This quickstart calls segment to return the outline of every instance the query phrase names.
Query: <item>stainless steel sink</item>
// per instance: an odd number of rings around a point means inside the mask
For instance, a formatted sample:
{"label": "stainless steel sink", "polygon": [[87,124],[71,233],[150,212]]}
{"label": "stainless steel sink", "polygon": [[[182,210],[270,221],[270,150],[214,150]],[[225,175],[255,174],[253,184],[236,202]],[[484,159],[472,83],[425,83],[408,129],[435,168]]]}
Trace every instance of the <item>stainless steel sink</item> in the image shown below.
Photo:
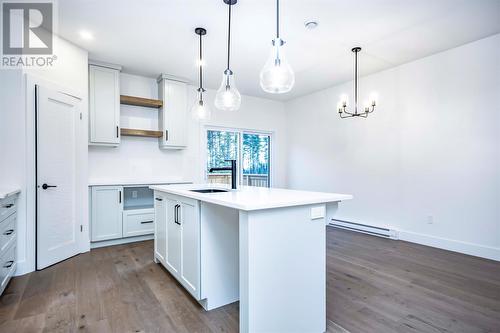
{"label": "stainless steel sink", "polygon": [[201,193],[215,193],[228,192],[228,190],[223,189],[207,188],[208,189],[203,189],[189,190],[191,191]]}

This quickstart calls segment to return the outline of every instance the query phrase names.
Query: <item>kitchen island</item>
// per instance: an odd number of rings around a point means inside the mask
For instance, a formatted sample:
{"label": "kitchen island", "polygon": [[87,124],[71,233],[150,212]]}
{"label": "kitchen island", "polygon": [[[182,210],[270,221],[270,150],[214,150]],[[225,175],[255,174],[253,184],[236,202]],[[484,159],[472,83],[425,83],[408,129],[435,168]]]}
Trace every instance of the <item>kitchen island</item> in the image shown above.
{"label": "kitchen island", "polygon": [[[155,193],[155,241],[154,260],[165,267],[207,311],[240,300],[240,332],[324,332],[326,328],[326,269],[325,226],[336,211],[340,201],[352,199],[351,195],[244,186],[236,190],[230,190],[222,185],[206,184],[151,186]],[[211,193],[201,193],[197,191],[207,192],[208,188],[215,190]]]}

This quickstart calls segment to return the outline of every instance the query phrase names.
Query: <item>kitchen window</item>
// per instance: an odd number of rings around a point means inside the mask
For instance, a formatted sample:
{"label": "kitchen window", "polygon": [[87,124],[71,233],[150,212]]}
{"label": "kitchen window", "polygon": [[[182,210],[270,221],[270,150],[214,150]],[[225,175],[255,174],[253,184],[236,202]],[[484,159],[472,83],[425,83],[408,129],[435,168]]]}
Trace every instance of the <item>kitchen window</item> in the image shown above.
{"label": "kitchen window", "polygon": [[267,132],[252,131],[231,129],[207,129],[206,134],[207,159],[206,162],[205,175],[207,182],[214,183],[231,184],[231,178],[230,171],[219,171],[209,172],[210,168],[229,166],[228,160],[233,159],[237,161],[237,165],[239,184],[261,187],[270,187],[271,183],[271,150],[272,134]]}

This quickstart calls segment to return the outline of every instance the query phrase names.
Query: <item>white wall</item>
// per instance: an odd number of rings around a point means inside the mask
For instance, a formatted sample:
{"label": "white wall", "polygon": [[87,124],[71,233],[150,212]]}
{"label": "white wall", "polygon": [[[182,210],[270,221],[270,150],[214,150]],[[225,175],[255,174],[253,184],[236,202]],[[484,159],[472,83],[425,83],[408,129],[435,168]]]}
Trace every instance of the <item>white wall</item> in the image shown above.
{"label": "white wall", "polygon": [[[54,53],[58,58],[53,68],[47,69],[10,70],[0,70],[1,109],[0,128],[0,146],[2,159],[0,165],[0,187],[7,186],[16,186],[22,189],[18,207],[18,268],[16,274],[23,274],[34,269],[34,212],[29,210],[27,206],[27,187],[29,183],[29,156],[27,152],[27,143],[33,133],[27,133],[28,121],[27,113],[33,104],[26,102],[25,95],[26,74],[39,83],[54,84],[81,96],[82,96],[82,110],[86,120],[87,114],[87,52],[60,38],[54,37]],[[88,220],[87,197],[85,194],[84,201],[83,221]]]}
{"label": "white wall", "polygon": [[379,92],[379,108],[366,119],[340,119],[335,109],[340,93],[349,93],[352,102],[352,82],[333,87],[286,103],[287,122],[288,140],[288,183],[290,188],[329,191],[353,194],[354,200],[340,204],[339,218],[379,226],[388,226],[400,231],[400,238],[429,245],[500,260],[500,61],[500,34],[366,77],[361,79],[361,98],[374,90]]}
{"label": "white wall", "polygon": [[[201,134],[207,125],[273,131],[276,146],[274,165],[275,174],[274,185],[283,188],[286,184],[285,164],[286,154],[285,150],[286,142],[285,115],[283,103],[254,97],[242,96],[242,105],[240,110],[236,112],[227,112],[216,110],[212,103],[212,120],[206,123],[199,123],[190,119],[188,130],[188,148],[183,150],[160,150],[157,139],[151,138],[129,137],[122,136],[120,145],[116,148],[89,146],[89,182],[124,181],[135,181],[140,182],[178,180],[198,182],[203,182],[203,156],[205,152],[202,142]],[[121,126],[126,128],[157,129],[157,111],[153,109],[121,105]],[[120,78],[120,94],[151,98],[157,98],[158,94],[156,79],[121,73]],[[196,87],[190,86],[190,104],[194,102]],[[207,91],[207,101],[214,101],[215,91]]]}

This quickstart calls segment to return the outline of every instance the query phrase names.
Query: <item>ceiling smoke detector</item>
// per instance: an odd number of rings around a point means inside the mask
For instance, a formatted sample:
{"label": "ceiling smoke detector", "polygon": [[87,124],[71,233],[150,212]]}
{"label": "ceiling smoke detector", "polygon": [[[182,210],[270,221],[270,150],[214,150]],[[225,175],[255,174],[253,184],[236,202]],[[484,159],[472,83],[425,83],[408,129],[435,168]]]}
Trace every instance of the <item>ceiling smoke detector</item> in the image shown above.
{"label": "ceiling smoke detector", "polygon": [[307,28],[305,29],[311,30],[315,29],[320,24],[316,21],[312,20],[310,21],[306,21],[304,24],[304,26]]}

